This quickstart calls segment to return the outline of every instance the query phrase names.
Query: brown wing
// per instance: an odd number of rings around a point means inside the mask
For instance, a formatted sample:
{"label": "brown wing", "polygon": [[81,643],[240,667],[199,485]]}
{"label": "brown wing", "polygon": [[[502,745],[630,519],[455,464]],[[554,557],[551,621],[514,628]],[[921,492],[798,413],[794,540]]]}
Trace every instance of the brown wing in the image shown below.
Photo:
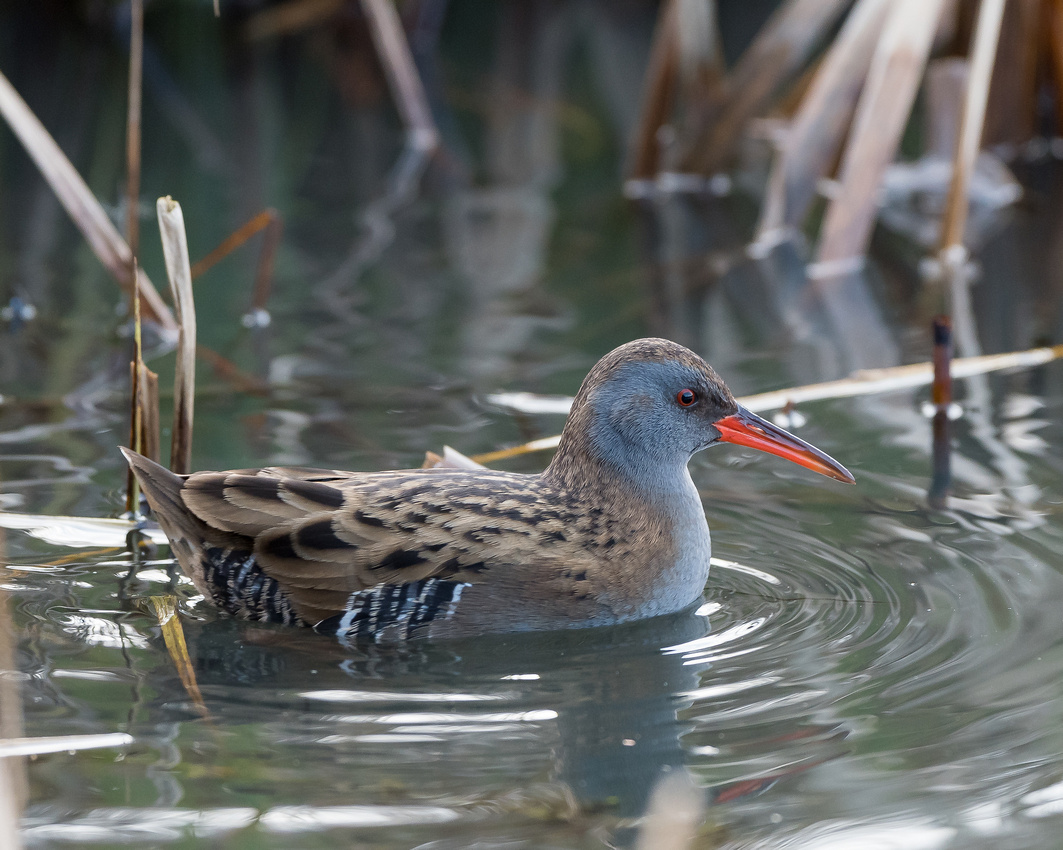
{"label": "brown wing", "polygon": [[311,623],[344,610],[352,593],[383,584],[403,584],[433,577],[475,583],[489,568],[555,559],[549,553],[564,541],[565,518],[554,509],[545,510],[535,476],[447,470],[360,474],[313,470],[265,469],[255,473],[195,473],[186,480],[180,495],[190,511],[209,526],[247,538],[261,569],[280,584],[301,617]]}

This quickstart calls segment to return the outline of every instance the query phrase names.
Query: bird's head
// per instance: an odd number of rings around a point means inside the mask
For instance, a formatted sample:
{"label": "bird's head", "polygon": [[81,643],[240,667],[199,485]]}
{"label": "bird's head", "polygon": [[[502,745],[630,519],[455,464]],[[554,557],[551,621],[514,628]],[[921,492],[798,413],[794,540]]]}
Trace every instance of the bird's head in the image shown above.
{"label": "bird's head", "polygon": [[667,480],[677,466],[684,466],[694,453],[719,442],[731,442],[775,454],[835,479],[851,483],[855,479],[842,465],[811,445],[742,407],[712,368],[702,358],[682,346],[664,339],[644,339],[625,344],[606,355],[589,373],[576,396],[559,452],[561,457],[581,443],[578,450],[613,467],[637,481]]}

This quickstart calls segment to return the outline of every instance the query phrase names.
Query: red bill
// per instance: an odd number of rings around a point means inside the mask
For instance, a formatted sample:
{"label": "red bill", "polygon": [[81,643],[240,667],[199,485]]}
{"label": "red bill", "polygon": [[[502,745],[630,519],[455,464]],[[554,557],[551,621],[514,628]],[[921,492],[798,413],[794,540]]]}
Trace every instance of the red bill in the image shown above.
{"label": "red bill", "polygon": [[721,435],[721,441],[754,448],[785,458],[806,468],[846,483],[855,483],[854,476],[838,462],[820,450],[790,433],[739,405],[737,412],[714,423]]}

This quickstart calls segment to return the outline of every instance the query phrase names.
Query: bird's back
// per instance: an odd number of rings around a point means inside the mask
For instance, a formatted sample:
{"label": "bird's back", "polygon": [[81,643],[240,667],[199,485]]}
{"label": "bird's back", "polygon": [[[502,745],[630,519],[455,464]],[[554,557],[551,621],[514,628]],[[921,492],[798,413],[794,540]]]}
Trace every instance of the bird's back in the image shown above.
{"label": "bird's back", "polygon": [[280,468],[176,475],[130,451],[128,457],[181,565],[200,590],[226,611],[249,619],[308,625],[379,638],[384,631],[403,638],[418,632],[442,634],[591,625],[630,619],[648,559],[666,558],[670,537],[661,517],[648,510],[619,510],[599,498],[592,504],[541,476],[482,470],[418,470],[366,473]]}

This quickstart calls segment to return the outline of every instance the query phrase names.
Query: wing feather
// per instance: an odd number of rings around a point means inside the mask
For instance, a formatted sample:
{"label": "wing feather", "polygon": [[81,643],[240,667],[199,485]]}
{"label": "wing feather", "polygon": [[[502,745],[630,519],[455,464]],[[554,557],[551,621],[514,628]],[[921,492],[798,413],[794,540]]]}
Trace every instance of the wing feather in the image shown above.
{"label": "wing feather", "polygon": [[[327,470],[268,468],[255,473],[200,473],[190,476],[181,492],[184,502],[197,517],[214,528],[244,536],[262,571],[278,582],[302,618],[310,623],[345,610],[352,594],[378,587],[422,582],[435,578],[456,583],[476,583],[490,568],[518,568],[524,563],[565,556],[552,545],[565,537],[556,531],[564,522],[545,509],[528,477],[503,473],[449,475],[437,470],[343,475]],[[504,476],[506,486],[498,487],[491,476]]]}

